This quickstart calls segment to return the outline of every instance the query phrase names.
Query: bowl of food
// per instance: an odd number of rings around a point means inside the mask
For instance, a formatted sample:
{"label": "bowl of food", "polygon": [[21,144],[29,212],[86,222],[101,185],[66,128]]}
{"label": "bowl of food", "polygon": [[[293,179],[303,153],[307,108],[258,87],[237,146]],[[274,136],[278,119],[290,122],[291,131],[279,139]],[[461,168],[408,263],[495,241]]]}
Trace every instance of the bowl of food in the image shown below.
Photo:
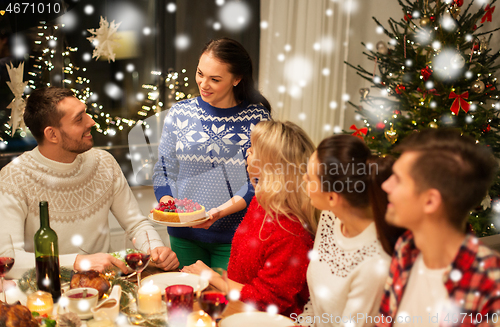
{"label": "bowl of food", "polygon": [[99,291],[93,288],[86,287],[82,288],[77,288],[71,289],[64,293],[63,297],[64,297],[63,303],[60,303],[61,306],[66,306],[70,312],[76,313],[81,319],[87,319],[93,316],[91,309],[97,305],[98,301]]}

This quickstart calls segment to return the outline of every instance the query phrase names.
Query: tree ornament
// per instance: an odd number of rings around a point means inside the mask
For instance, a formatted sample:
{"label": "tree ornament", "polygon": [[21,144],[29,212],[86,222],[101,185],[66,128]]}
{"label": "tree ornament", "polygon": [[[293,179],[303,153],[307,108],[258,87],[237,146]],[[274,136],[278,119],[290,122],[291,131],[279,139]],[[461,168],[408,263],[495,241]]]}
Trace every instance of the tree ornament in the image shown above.
{"label": "tree ornament", "polygon": [[457,53],[457,54],[453,56],[451,60],[451,64],[453,69],[459,69],[465,66],[465,59],[461,54]]}
{"label": "tree ornament", "polygon": [[388,48],[384,41],[379,41],[376,45],[377,52],[383,55],[387,55],[388,53]]}
{"label": "tree ornament", "polygon": [[459,95],[452,91],[451,93],[450,91],[449,99],[455,98],[450,109],[457,116],[461,107],[466,113],[469,111],[470,105],[465,99],[468,99],[469,94],[468,91],[465,92]]}
{"label": "tree ornament", "polygon": [[397,141],[398,137],[397,131],[393,129],[393,127],[392,125],[390,129],[385,131],[384,134],[386,139],[392,144],[393,144]]}
{"label": "tree ornament", "polygon": [[463,4],[463,0],[453,0],[453,4],[456,6],[461,7]]}
{"label": "tree ornament", "polygon": [[406,15],[404,16],[404,20],[407,21],[411,20],[412,19],[412,15],[411,12],[407,11]]}
{"label": "tree ornament", "polygon": [[485,88],[485,84],[481,80],[477,80],[472,84],[471,89],[474,93],[479,93],[477,94],[484,92]]}
{"label": "tree ornament", "polygon": [[422,27],[426,27],[430,25],[431,21],[431,19],[424,14],[424,15],[420,20],[420,26]]}
{"label": "tree ornament", "polygon": [[489,48],[489,44],[488,39],[484,36],[479,37],[479,39],[480,44],[479,45],[479,49],[481,52],[485,51]]}
{"label": "tree ornament", "polygon": [[438,128],[438,124],[435,122],[433,121],[429,123],[428,126],[430,128],[436,128],[434,129]]}
{"label": "tree ornament", "polygon": [[368,88],[361,88],[359,91],[360,94],[363,100],[366,100],[367,97],[370,92],[370,89]]}
{"label": "tree ornament", "polygon": [[430,21],[433,22],[435,21],[435,15],[431,14],[429,17]]}
{"label": "tree ornament", "polygon": [[93,51],[93,55],[92,58],[96,57],[96,61],[102,56],[107,57],[109,62],[110,60],[115,61],[115,55],[114,51],[117,46],[119,46],[118,42],[115,42],[120,38],[115,35],[121,23],[115,24],[114,19],[110,24],[106,19],[101,16],[100,19],[100,27],[96,30],[92,29],[88,29],[89,32],[93,34],[93,36],[86,38],[92,43],[97,40],[97,45]]}
{"label": "tree ornament", "polygon": [[398,94],[402,94],[405,90],[406,89],[404,85],[402,85],[400,84],[396,86],[395,91]]}
{"label": "tree ornament", "polygon": [[486,124],[488,125],[483,125],[482,131],[484,132],[482,133],[487,133],[491,131],[491,127],[490,124]]}
{"label": "tree ornament", "polygon": [[492,200],[489,194],[487,194],[483,200],[482,199],[481,205],[483,208],[483,210],[486,210],[487,208],[491,208],[491,202]]}
{"label": "tree ornament", "polygon": [[379,129],[383,129],[385,128],[385,124],[383,122],[379,122],[376,124],[376,128]]}
{"label": "tree ornament", "polygon": [[428,80],[432,73],[433,72],[432,69],[429,68],[429,66],[426,66],[426,68],[421,69],[421,75],[423,76],[423,80],[426,81]]}
{"label": "tree ornament", "polygon": [[457,19],[461,12],[461,8],[455,5],[449,9],[451,16],[455,19]]}
{"label": "tree ornament", "polygon": [[352,135],[357,137],[361,139],[363,139],[363,134],[367,136],[368,128],[365,127],[358,129],[354,124],[350,126],[350,129],[355,131]]}
{"label": "tree ornament", "polygon": [[495,6],[494,6],[490,8],[490,7],[489,3],[485,8],[485,13],[481,20],[481,24],[483,24],[485,21],[492,22],[492,13],[494,12],[495,8]]}

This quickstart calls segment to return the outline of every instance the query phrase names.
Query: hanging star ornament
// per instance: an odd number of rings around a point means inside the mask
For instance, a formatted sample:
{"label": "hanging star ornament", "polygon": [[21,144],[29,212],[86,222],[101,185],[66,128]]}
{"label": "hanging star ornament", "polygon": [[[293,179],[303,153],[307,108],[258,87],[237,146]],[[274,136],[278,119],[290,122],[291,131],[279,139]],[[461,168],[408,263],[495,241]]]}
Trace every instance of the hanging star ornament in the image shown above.
{"label": "hanging star ornament", "polygon": [[492,200],[489,194],[487,194],[483,200],[482,199],[481,205],[483,208],[483,210],[486,210],[487,208],[491,208],[491,202]]}
{"label": "hanging star ornament", "polygon": [[14,68],[12,63],[6,65],[7,70],[10,80],[6,82],[15,97],[12,101],[7,107],[11,109],[11,119],[9,125],[11,128],[12,134],[13,136],[18,127],[24,129],[25,127],[23,119],[24,110],[26,105],[24,99],[22,98],[24,90],[28,83],[27,81],[23,83],[24,63],[25,62],[21,62],[17,68]]}
{"label": "hanging star ornament", "polygon": [[96,57],[96,61],[101,57],[99,56],[107,57],[109,62],[110,60],[115,61],[115,56],[114,49],[120,45],[116,41],[120,39],[116,34],[117,30],[122,22],[115,24],[114,19],[110,24],[106,19],[101,16],[100,19],[100,27],[96,30],[92,29],[88,29],[89,32],[93,34],[93,36],[87,38],[90,42],[96,45],[95,49],[93,50],[93,54],[92,58]]}

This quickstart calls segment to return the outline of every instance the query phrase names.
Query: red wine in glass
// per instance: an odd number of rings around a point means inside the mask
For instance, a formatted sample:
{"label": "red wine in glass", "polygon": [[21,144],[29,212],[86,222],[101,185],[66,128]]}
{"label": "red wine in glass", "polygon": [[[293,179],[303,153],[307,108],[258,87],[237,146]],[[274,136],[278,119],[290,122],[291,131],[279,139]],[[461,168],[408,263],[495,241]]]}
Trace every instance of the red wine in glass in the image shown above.
{"label": "red wine in glass", "polygon": [[4,303],[7,303],[6,292],[4,286],[4,278],[7,273],[11,270],[14,264],[15,258],[15,253],[14,249],[11,234],[1,235],[0,238],[3,242],[0,242],[0,273],[1,291],[2,289]]}
{"label": "red wine in glass", "polygon": [[226,296],[226,294],[219,292],[203,292],[200,297],[200,305],[203,311],[204,311],[214,319],[218,318],[222,313],[228,303]]}
{"label": "red wine in glass", "polygon": [[8,257],[0,257],[0,276],[3,277],[10,271],[13,266],[15,261],[14,258]]}
{"label": "red wine in glass", "polygon": [[127,255],[125,259],[127,263],[130,267],[131,268],[136,271],[141,271],[145,268],[148,263],[150,258],[150,254],[140,253],[131,253]]}

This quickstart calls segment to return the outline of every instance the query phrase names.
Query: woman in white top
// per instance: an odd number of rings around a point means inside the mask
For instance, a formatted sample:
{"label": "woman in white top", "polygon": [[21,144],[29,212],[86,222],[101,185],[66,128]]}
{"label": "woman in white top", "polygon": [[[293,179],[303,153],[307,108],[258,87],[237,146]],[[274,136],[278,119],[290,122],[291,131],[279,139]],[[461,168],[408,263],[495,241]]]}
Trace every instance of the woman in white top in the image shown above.
{"label": "woman in white top", "polygon": [[307,278],[310,294],[310,301],[304,309],[302,316],[296,317],[296,321],[303,325],[326,326],[367,326],[375,324],[385,281],[388,275],[390,260],[395,242],[402,231],[387,225],[384,219],[387,203],[387,196],[380,186],[391,174],[393,159],[389,157],[384,158],[372,155],[369,149],[361,139],[348,135],[335,135],[322,141],[309,161],[307,173],[304,177],[312,204],[318,209],[323,210],[316,234],[315,243],[307,273]]}

